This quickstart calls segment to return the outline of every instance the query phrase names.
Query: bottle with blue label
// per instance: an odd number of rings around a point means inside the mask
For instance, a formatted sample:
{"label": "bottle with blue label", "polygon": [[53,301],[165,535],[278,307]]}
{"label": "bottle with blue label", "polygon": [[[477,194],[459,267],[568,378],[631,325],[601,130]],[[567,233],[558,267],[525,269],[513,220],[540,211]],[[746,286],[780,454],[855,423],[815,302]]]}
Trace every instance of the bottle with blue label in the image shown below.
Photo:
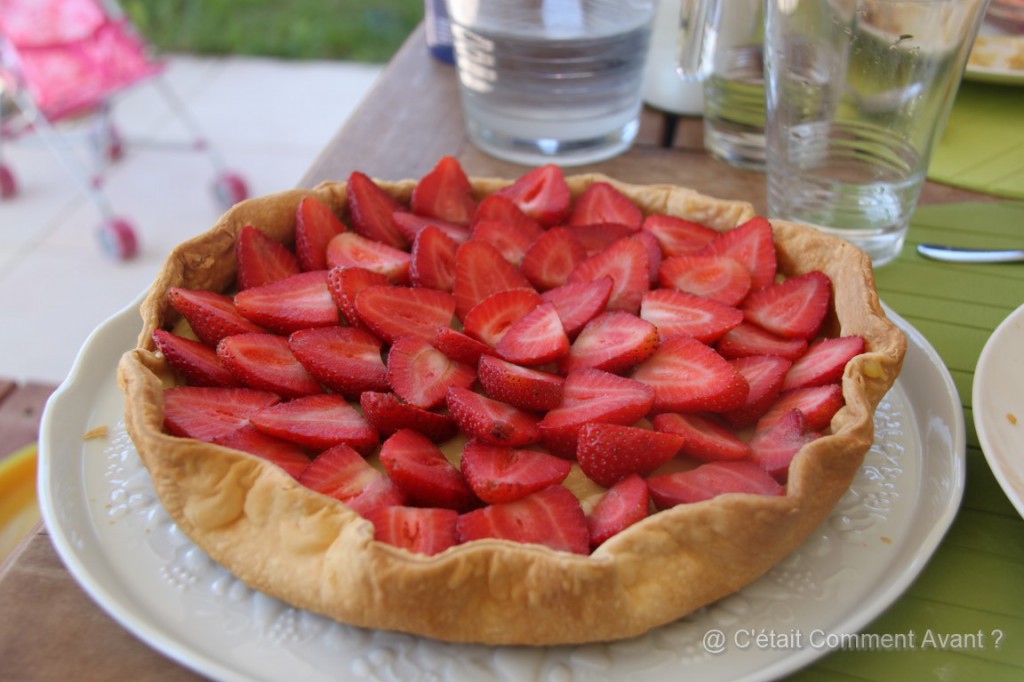
{"label": "bottle with blue label", "polygon": [[440,61],[450,64],[454,64],[454,56],[452,35],[445,0],[425,0],[425,28],[427,44],[432,56]]}

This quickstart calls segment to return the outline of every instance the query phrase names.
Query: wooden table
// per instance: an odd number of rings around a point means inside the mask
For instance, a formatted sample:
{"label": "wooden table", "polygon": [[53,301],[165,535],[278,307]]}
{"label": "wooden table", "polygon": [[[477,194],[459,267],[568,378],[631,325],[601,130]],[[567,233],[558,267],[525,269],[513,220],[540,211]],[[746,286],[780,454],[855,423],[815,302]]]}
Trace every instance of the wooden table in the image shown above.
{"label": "wooden table", "polygon": [[[114,622],[84,594],[56,556],[45,530],[41,528],[0,570],[0,680],[148,679],[153,680],[197,680],[196,675],[152,650]],[[516,177],[526,169],[488,157],[470,145],[465,133],[453,68],[429,58],[421,29],[412,35],[360,107],[312,165],[300,185],[310,187],[323,180],[342,180],[355,169],[383,179],[417,178],[430,170],[442,155],[456,156],[470,175]],[[577,170],[598,171],[636,183],[670,183],[688,186],[712,195],[750,200],[763,213],[765,181],[763,174],[738,170],[709,158],[703,150],[700,119],[677,119],[649,110],[644,113],[639,139],[630,151],[614,159]],[[921,200],[927,204],[989,199],[974,193],[929,183]]]}

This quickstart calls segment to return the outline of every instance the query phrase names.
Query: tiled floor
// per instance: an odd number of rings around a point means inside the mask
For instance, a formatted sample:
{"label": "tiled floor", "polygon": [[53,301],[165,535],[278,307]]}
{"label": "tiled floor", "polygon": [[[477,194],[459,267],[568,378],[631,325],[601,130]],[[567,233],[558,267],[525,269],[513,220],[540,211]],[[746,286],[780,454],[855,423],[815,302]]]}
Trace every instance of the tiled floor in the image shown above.
{"label": "tiled floor", "polygon": [[[220,211],[209,188],[215,174],[209,156],[177,144],[189,140],[186,131],[152,85],[142,85],[121,97],[114,106],[115,122],[126,141],[127,154],[107,174],[105,190],[116,212],[133,222],[141,243],[141,252],[134,260],[118,263],[105,256],[95,237],[100,213],[76,186],[55,155],[35,135],[4,142],[3,158],[18,177],[20,192],[16,199],[0,202],[0,377],[57,384],[65,378],[81,345],[96,326],[129,303],[148,286],[171,246],[212,226]],[[165,81],[182,100],[230,168],[244,175],[252,196],[294,187],[310,164],[371,87],[381,68],[377,65],[327,62],[295,62],[234,58],[213,59],[171,56]],[[79,133],[72,137],[79,151],[86,150]]]}

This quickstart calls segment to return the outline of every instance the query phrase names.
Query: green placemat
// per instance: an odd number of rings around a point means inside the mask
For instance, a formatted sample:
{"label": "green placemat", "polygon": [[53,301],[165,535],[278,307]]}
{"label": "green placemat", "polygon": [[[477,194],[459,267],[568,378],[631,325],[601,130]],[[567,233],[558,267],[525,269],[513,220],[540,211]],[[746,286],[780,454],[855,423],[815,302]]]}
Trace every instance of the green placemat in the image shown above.
{"label": "green placemat", "polygon": [[1000,85],[964,81],[961,86],[942,139],[933,154],[928,173],[930,179],[942,183],[1009,198],[1024,199],[1024,92],[1024,86]]}
{"label": "green placemat", "polygon": [[1024,522],[999,487],[978,445],[971,408],[971,387],[978,356],[995,327],[1024,301],[1024,264],[978,265],[945,264],[924,259],[915,252],[917,242],[937,242],[967,245],[1024,245],[1024,203],[975,203],[920,207],[915,215],[906,247],[898,259],[875,272],[881,298],[932,342],[953,376],[964,408],[967,431],[967,481],[960,513],[940,547],[909,590],[864,631],[878,635],[916,633],[913,648],[868,651],[839,650],[795,675],[793,680],[876,681],[942,680],[948,682],[995,682],[1024,680]]}

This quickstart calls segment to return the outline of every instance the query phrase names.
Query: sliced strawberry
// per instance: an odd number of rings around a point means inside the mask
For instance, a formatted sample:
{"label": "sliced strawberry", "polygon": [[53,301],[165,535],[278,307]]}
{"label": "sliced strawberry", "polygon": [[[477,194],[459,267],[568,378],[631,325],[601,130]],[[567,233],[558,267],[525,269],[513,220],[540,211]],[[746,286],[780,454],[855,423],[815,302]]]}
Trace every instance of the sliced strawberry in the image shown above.
{"label": "sliced strawberry", "polygon": [[288,345],[294,355],[310,374],[326,387],[351,399],[357,398],[364,390],[387,390],[387,371],[382,358],[382,343],[372,334],[360,328],[335,326],[302,330],[294,333],[288,338]]}
{"label": "sliced strawberry", "polygon": [[766,413],[758,420],[757,429],[762,430],[770,426],[794,409],[800,410],[807,419],[808,428],[812,431],[822,431],[829,428],[833,416],[845,403],[839,384],[828,384],[822,386],[799,388],[784,392]]}
{"label": "sliced strawberry", "polygon": [[299,263],[294,253],[282,244],[276,241],[251,225],[244,225],[238,234],[236,241],[236,256],[238,264],[237,284],[240,290],[271,283],[300,272]]}
{"label": "sliced strawberry", "polygon": [[287,338],[273,334],[263,333],[238,334],[225,338],[218,345],[216,352],[223,365],[244,384],[253,389],[270,391],[288,398],[321,393],[322,389],[319,383],[305,368],[290,350]]}
{"label": "sliced strawberry", "polygon": [[368,463],[362,455],[347,444],[342,443],[327,449],[316,456],[298,478],[299,483],[310,489],[343,502],[347,501],[361,494],[372,484],[386,477],[386,475]]}
{"label": "sliced strawberry", "polygon": [[263,432],[291,441],[314,450],[323,450],[344,442],[363,454],[372,451],[379,442],[378,434],[366,421],[362,415],[339,394],[318,394],[299,398],[263,408],[250,416],[250,422]]}
{"label": "sliced strawberry", "polygon": [[630,313],[618,311],[600,313],[582,329],[572,344],[569,355],[562,364],[563,371],[568,372],[584,368],[595,368],[614,373],[622,372],[639,364],[652,355],[659,345],[658,330],[653,324]]}
{"label": "sliced strawberry", "polygon": [[739,438],[723,424],[710,415],[704,416],[693,414],[664,413],[656,415],[653,419],[654,428],[659,431],[678,434],[686,438],[680,452],[683,456],[702,461],[740,460],[750,456],[750,446]]}
{"label": "sliced strawberry", "polygon": [[398,211],[391,217],[410,244],[421,231],[430,225],[438,229],[458,244],[468,241],[472,235],[469,227],[434,218],[430,218],[405,211]]}
{"label": "sliced strawberry", "polygon": [[524,213],[510,197],[499,194],[492,194],[480,200],[474,220],[474,224],[486,221],[496,221],[507,225],[512,231],[537,236],[543,231],[543,227],[535,220]]}
{"label": "sliced strawberry", "polygon": [[231,297],[211,291],[186,289],[178,287],[173,287],[168,290],[168,300],[173,308],[183,316],[198,339],[206,345],[214,349],[221,339],[235,334],[261,332],[265,330],[242,315],[237,309]]}
{"label": "sliced strawberry", "polygon": [[533,241],[525,251],[520,267],[521,271],[537,290],[544,291],[566,284],[573,270],[586,259],[587,255],[583,245],[568,229],[557,227],[549,230]]}
{"label": "sliced strawberry", "polygon": [[771,407],[781,392],[784,378],[792,363],[784,358],[776,356],[750,356],[729,361],[744,378],[750,388],[745,402],[741,407],[723,414],[723,418],[735,428],[742,428],[753,425]]}
{"label": "sliced strawberry", "polygon": [[437,330],[432,344],[452,360],[473,366],[478,362],[483,355],[492,353],[493,349],[481,342],[465,334],[450,327],[442,327]]}
{"label": "sliced strawberry", "polygon": [[662,252],[666,258],[697,252],[718,237],[719,233],[712,228],[696,222],[665,214],[652,214],[645,218],[642,229],[650,234],[657,240]]}
{"label": "sliced strawberry", "polygon": [[274,393],[243,388],[194,387],[182,386],[168,388],[163,392],[164,424],[168,432],[173,435],[207,441],[223,437],[247,424],[250,417],[262,408],[279,403],[280,397]]}
{"label": "sliced strawberry", "polygon": [[649,412],[654,402],[654,390],[643,383],[596,369],[581,369],[568,374],[563,385],[563,396],[560,405],[546,414],[539,425],[545,443],[556,455],[574,459],[576,451],[578,432],[585,423],[602,422],[629,425],[634,423]]}
{"label": "sliced strawberry", "polygon": [[382,242],[374,241],[353,232],[344,232],[337,235],[327,244],[326,259],[329,268],[344,267],[357,267],[383,274],[392,284],[408,284],[410,275],[410,254]]}
{"label": "sliced strawberry", "polygon": [[547,291],[542,294],[542,299],[553,304],[557,311],[568,336],[573,339],[589,321],[605,310],[615,283],[609,275],[595,280],[571,283]]}
{"label": "sliced strawberry", "polygon": [[765,218],[758,216],[731,230],[722,233],[699,253],[730,256],[744,265],[751,277],[751,290],[757,290],[773,283],[777,273],[777,259],[771,224]]}
{"label": "sliced strawberry", "polygon": [[723,412],[739,408],[745,400],[749,389],[745,380],[726,360],[709,347],[690,337],[678,336],[665,340],[654,354],[633,371],[632,378],[653,387],[655,394],[654,409],[659,412],[666,411],[693,412],[698,411]]}
{"label": "sliced strawberry", "polygon": [[658,276],[661,264],[664,259],[661,249],[655,237],[648,232],[644,231],[640,231],[633,234],[633,238],[643,244],[646,251],[648,263],[648,274],[649,284],[652,288],[658,284]]}
{"label": "sliced strawberry", "polygon": [[773,477],[753,462],[752,461],[713,462],[701,465],[691,470],[651,477],[647,481],[651,496],[658,508],[663,509],[682,504],[696,503],[729,493],[745,493],[761,495],[784,495],[785,489]]}
{"label": "sliced strawberry", "polygon": [[455,275],[453,291],[457,303],[456,312],[459,318],[463,319],[470,309],[494,293],[519,288],[531,288],[530,283],[515,266],[506,261],[499,251],[489,244],[477,241],[470,241],[459,246],[456,255]]}
{"label": "sliced strawberry", "polygon": [[387,381],[394,393],[411,405],[429,410],[445,402],[449,386],[468,388],[476,381],[476,371],[474,367],[451,360],[427,341],[414,335],[399,338],[389,350],[387,365]]}
{"label": "sliced strawberry", "polygon": [[240,428],[214,440],[213,443],[229,448],[249,453],[266,460],[280,467],[292,477],[298,479],[311,463],[310,458],[303,449],[293,443],[265,434],[254,427],[250,423]]}
{"label": "sliced strawberry", "polygon": [[541,365],[555,360],[569,354],[570,343],[561,322],[556,309],[553,304],[545,302],[539,305],[518,320],[502,335],[495,348],[499,355],[509,361],[526,365]]}
{"label": "sliced strawberry", "polygon": [[531,445],[542,440],[536,417],[530,413],[464,388],[452,386],[448,392],[447,405],[460,428],[471,437],[478,438],[489,443],[514,447],[522,447]]}
{"label": "sliced strawberry", "polygon": [[369,424],[386,437],[404,428],[408,428],[420,432],[435,442],[443,442],[453,437],[458,429],[453,417],[446,413],[425,410],[405,403],[395,393],[385,392],[364,391],[359,398],[360,405]]}
{"label": "sliced strawberry", "polygon": [[521,176],[511,185],[500,190],[496,194],[510,198],[529,217],[544,226],[550,226],[562,223],[569,215],[571,200],[571,195],[561,168],[553,164],[547,164],[532,170]]}
{"label": "sliced strawberry", "polygon": [[390,284],[388,278],[382,274],[357,267],[334,267],[328,271],[327,282],[328,288],[335,303],[350,326],[363,327],[363,322],[356,309],[355,302],[356,296],[363,290],[371,286],[384,285]]}
{"label": "sliced strawberry", "polygon": [[458,536],[456,528],[458,513],[450,509],[401,506],[392,506],[379,509],[367,515],[375,529],[375,539],[384,543],[402,548],[417,554],[435,555],[458,543]]}
{"label": "sliced strawberry", "polygon": [[433,339],[439,326],[450,326],[455,307],[455,301],[452,295],[438,290],[395,286],[371,286],[358,293],[355,299],[356,310],[365,325],[387,343],[392,343],[404,336],[415,336],[429,341]]}
{"label": "sliced strawberry", "polygon": [[564,379],[560,376],[535,369],[521,366],[492,356],[485,355],[480,357],[477,368],[478,378],[486,393],[493,398],[524,410],[537,411],[546,411],[557,407],[561,401]]}
{"label": "sliced strawberry", "polygon": [[570,282],[591,281],[610,275],[613,280],[613,289],[606,307],[611,310],[623,310],[634,313],[638,312],[643,295],[649,288],[649,265],[646,249],[640,241],[630,238],[625,238],[616,242],[611,246],[577,266],[570,277]]}
{"label": "sliced strawberry", "polygon": [[458,244],[437,227],[428,224],[416,237],[412,247],[409,273],[411,282],[414,286],[430,288],[451,292],[454,284],[455,256]]}
{"label": "sliced strawberry", "polygon": [[356,232],[370,240],[383,243],[398,249],[407,249],[411,242],[394,221],[393,215],[398,211],[404,211],[405,207],[377,185],[365,174],[357,171],[350,174],[347,185],[349,204],[353,227]]}
{"label": "sliced strawberry", "polygon": [[649,491],[646,481],[636,474],[626,477],[612,486],[600,499],[587,517],[587,521],[591,548],[596,548],[612,537],[645,518],[649,515]]}
{"label": "sliced strawberry", "polygon": [[626,477],[633,474],[645,477],[674,458],[685,442],[685,437],[674,433],[658,431],[638,427],[604,423],[589,423],[582,426],[578,434],[577,460],[584,473],[592,480],[604,487],[609,487]]}
{"label": "sliced strawberry", "polygon": [[345,504],[363,517],[368,518],[378,510],[405,505],[408,501],[405,493],[388,476],[383,476],[370,482],[362,492],[346,500]]}
{"label": "sliced strawberry", "polygon": [[854,357],[863,352],[865,344],[863,337],[857,336],[821,339],[810,346],[805,354],[795,361],[787,374],[781,390],[835,383],[841,380],[847,363]]}
{"label": "sliced strawberry", "polygon": [[434,168],[417,182],[412,194],[410,205],[414,213],[433,218],[437,218],[458,224],[469,224],[475,214],[477,206],[470,181],[458,160],[449,155],[441,158]]}
{"label": "sliced strawberry", "polygon": [[635,231],[640,229],[644,219],[643,213],[633,202],[614,186],[606,182],[593,182],[575,201],[568,222],[571,225],[591,224],[604,222],[625,224]]}
{"label": "sliced strawberry", "polygon": [[690,336],[706,344],[712,344],[730,330],[742,323],[743,315],[738,309],[723,304],[711,299],[672,289],[656,289],[645,294],[641,304],[640,317],[656,326],[661,340],[680,335]]}
{"label": "sliced strawberry", "polygon": [[515,266],[520,266],[530,245],[544,234],[542,228],[531,221],[526,224],[532,225],[531,229],[525,230],[518,226],[500,220],[487,219],[474,222],[472,241],[481,241],[489,244],[499,251],[504,259]]}
{"label": "sliced strawberry", "polygon": [[332,209],[312,194],[300,199],[296,212],[295,249],[299,265],[303,271],[328,270],[326,251],[328,244],[334,237],[347,229],[345,225]]}
{"label": "sliced strawberry", "polygon": [[831,294],[831,280],[821,271],[813,271],[781,281],[751,293],[741,307],[747,320],[776,335],[786,338],[811,339],[818,333],[830,308]]}
{"label": "sliced strawberry", "polygon": [[152,336],[156,346],[171,367],[188,384],[194,386],[239,387],[242,383],[221,363],[214,349],[198,341],[176,335],[163,329],[155,329]]}
{"label": "sliced strawberry", "polygon": [[516,288],[493,293],[474,306],[462,317],[464,333],[492,348],[496,347],[502,338],[516,322],[527,315],[542,303],[542,297],[530,288]]}
{"label": "sliced strawberry", "polygon": [[658,276],[659,282],[665,287],[708,298],[729,306],[736,306],[746,297],[751,288],[751,281],[749,272],[744,265],[731,257],[720,255],[684,254],[667,259],[661,263]]}
{"label": "sliced strawberry", "polygon": [[571,471],[573,463],[544,452],[496,445],[473,439],[463,449],[461,464],[462,473],[478,498],[489,504],[510,502],[564,481]]}
{"label": "sliced strawberry", "polygon": [[772,355],[794,360],[801,356],[806,350],[808,346],[807,340],[799,338],[791,339],[785,339],[770,333],[748,322],[744,322],[725,334],[716,344],[716,348],[721,355],[728,359],[755,355]]}
{"label": "sliced strawberry", "polygon": [[467,510],[476,506],[478,501],[458,468],[449,461],[441,450],[428,437],[409,429],[403,429],[390,436],[381,446],[380,459],[392,480],[406,493],[411,504],[427,507],[437,507],[459,510]]}
{"label": "sliced strawberry", "polygon": [[619,240],[639,233],[629,226],[621,223],[587,223],[589,224],[570,225],[563,227],[584,247],[587,257],[593,256],[607,248]]}
{"label": "sliced strawberry", "polygon": [[492,538],[544,545],[556,550],[586,555],[589,550],[589,535],[583,510],[577,497],[562,485],[554,485],[511,502],[494,504],[460,515],[457,524],[460,542]]}
{"label": "sliced strawberry", "polygon": [[817,439],[821,434],[809,430],[806,416],[799,410],[795,409],[785,414],[768,427],[757,430],[750,442],[753,461],[778,480],[785,481],[788,476],[789,467],[796,454],[804,445]]}
{"label": "sliced strawberry", "polygon": [[235,305],[240,313],[257,325],[281,334],[287,334],[305,328],[337,325],[340,320],[339,311],[327,287],[327,271],[312,271],[298,274],[263,286],[255,287],[238,292],[235,297]]}

